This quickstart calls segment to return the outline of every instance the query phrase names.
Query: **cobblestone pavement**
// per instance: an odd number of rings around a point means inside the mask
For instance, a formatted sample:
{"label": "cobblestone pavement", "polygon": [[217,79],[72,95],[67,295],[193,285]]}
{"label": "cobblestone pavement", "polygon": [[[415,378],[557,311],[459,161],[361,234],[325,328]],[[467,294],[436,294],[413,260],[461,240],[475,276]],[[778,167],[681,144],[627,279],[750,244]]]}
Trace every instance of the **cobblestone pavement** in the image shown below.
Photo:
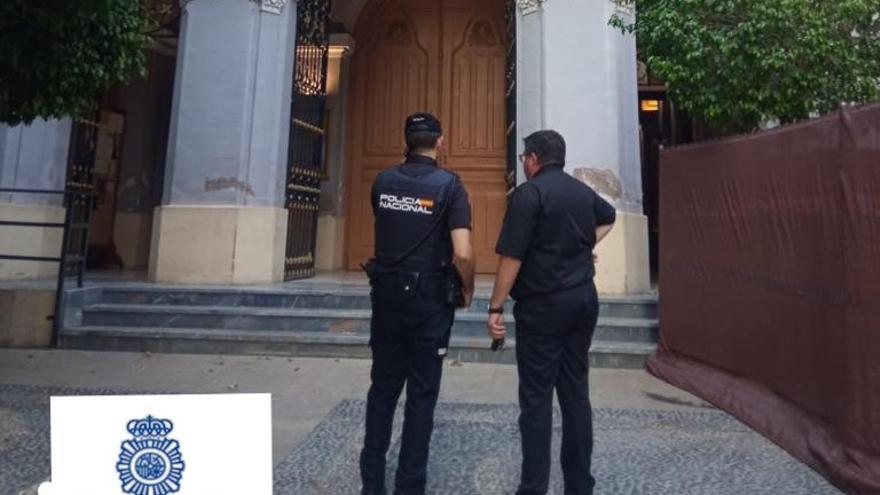
{"label": "cobblestone pavement", "polygon": [[[599,408],[595,410],[596,444],[594,471],[598,481],[597,494],[621,495],[636,494],[714,495],[753,494],[818,495],[839,493],[816,474],[755,433],[723,413],[710,410],[656,410]],[[438,410],[429,471],[429,494],[474,495],[508,494],[515,490],[520,456],[515,404],[440,403]],[[275,467],[276,494],[307,495],[356,495],[358,491],[357,456],[362,437],[364,406],[361,400],[343,400]],[[16,495],[49,477],[49,452],[48,395],[108,393],[104,390],[82,390],[36,386],[0,385],[0,495]],[[400,422],[398,418],[388,471],[393,472],[398,445]],[[562,494],[561,474],[555,461],[551,493]],[[556,423],[554,431],[557,452],[560,425]]]}
{"label": "cobblestone pavement", "polygon": [[[597,479],[596,494],[619,495],[654,494],[699,495],[769,494],[776,495],[818,495],[839,493],[819,476],[761,437],[721,412],[703,412],[628,410],[599,408],[595,410],[595,434],[594,473]],[[520,462],[517,407],[513,405],[445,404],[438,405],[430,462],[428,493],[466,495],[512,494],[516,489]],[[364,404],[361,400],[341,402],[303,443],[276,468],[276,493],[304,495],[323,494],[356,495],[358,491],[357,455],[360,444]],[[564,494],[560,466],[554,461],[550,494]],[[392,480],[399,439],[399,417],[386,480]],[[555,415],[553,452],[557,452],[561,427]]]}

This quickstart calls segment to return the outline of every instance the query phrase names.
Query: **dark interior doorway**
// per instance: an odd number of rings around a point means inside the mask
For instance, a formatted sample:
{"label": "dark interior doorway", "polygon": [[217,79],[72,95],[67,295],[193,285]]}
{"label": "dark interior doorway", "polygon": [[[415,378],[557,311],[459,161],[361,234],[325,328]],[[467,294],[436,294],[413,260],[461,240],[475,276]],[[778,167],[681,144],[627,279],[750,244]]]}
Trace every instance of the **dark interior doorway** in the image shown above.
{"label": "dark interior doorway", "polygon": [[641,86],[639,92],[639,119],[641,131],[643,197],[645,214],[648,218],[651,280],[653,284],[658,284],[659,236],[659,209],[661,205],[659,194],[660,150],[665,147],[687,144],[694,141],[694,130],[693,119],[684,113],[676,109],[674,102],[668,98],[665,86]]}

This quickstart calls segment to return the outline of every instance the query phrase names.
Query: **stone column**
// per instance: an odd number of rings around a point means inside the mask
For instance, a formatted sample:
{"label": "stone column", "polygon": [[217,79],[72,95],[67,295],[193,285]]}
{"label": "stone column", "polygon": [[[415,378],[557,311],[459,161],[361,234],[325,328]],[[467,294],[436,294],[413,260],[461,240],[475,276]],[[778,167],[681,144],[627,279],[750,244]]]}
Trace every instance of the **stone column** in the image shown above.
{"label": "stone column", "polygon": [[284,205],[296,21],[296,3],[285,0],[184,0],[162,206],[155,211],[150,260],[150,278],[156,282],[224,284],[268,283],[283,280],[287,214]]}
{"label": "stone column", "polygon": [[[21,125],[14,127],[0,126],[0,187],[21,189],[64,190],[71,130],[71,120],[38,120],[27,126]],[[15,227],[0,226],[0,254],[13,255],[56,257],[60,255],[63,230],[55,228]],[[0,193],[0,219],[11,221],[46,222],[64,222],[64,211],[61,195],[18,194]],[[58,264],[50,263],[0,260],[0,280],[10,280],[55,277],[58,273]]]}
{"label": "stone column", "polygon": [[638,128],[636,49],[634,38],[608,25],[608,20],[616,13],[632,16],[613,0],[520,0],[518,27],[518,131],[520,139],[538,129],[556,129],[567,141],[567,172],[591,186],[618,208],[618,220],[613,233],[598,247],[597,285],[604,294],[634,294],[649,291],[648,233],[647,218],[643,213]]}
{"label": "stone column", "polygon": [[355,40],[349,34],[332,34],[330,41],[328,68],[328,93],[327,97],[328,127],[325,137],[327,154],[326,158],[327,178],[322,184],[322,189],[317,233],[316,268],[320,271],[334,271],[344,269],[345,225],[345,207],[347,172],[346,152],[348,143],[346,139],[350,78],[350,66],[355,44]]}

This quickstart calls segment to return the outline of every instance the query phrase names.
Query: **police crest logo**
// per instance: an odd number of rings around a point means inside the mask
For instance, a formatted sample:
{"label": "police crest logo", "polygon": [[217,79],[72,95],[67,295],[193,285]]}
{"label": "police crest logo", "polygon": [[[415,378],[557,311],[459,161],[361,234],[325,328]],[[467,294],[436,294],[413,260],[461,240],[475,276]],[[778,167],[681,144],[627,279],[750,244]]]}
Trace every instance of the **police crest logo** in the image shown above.
{"label": "police crest logo", "polygon": [[185,467],[178,441],[166,438],[173,429],[173,423],[166,419],[158,419],[148,415],[146,418],[130,420],[126,428],[133,438],[122,442],[117,468],[124,492],[133,495],[165,495],[180,491],[182,475]]}
{"label": "police crest logo", "polygon": [[379,199],[379,208],[408,213],[413,213],[425,215],[433,215],[433,210],[435,203],[433,199],[428,199],[394,195],[388,194],[380,194]]}

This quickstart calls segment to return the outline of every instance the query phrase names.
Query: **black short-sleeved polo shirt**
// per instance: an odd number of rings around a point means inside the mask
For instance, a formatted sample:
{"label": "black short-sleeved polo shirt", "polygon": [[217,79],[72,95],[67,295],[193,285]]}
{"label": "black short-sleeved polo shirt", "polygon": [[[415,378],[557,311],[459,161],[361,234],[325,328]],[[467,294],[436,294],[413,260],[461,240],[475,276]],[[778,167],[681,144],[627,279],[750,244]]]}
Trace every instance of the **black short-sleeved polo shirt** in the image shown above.
{"label": "black short-sleeved polo shirt", "polygon": [[591,188],[566,173],[561,165],[549,165],[542,168],[535,177],[517,188],[511,198],[496,248],[497,254],[522,260],[522,266],[511,294],[517,300],[574,288],[591,282],[596,273],[592,256],[596,241],[595,231],[598,226],[614,224],[616,217],[615,209]]}
{"label": "black short-sleeved polo shirt", "polygon": [[[450,202],[446,211],[448,231],[463,228],[472,229],[472,217],[468,194],[461,180],[457,180],[449,194]],[[429,174],[439,166],[436,160],[423,155],[408,155],[406,162],[401,167],[401,172],[412,177],[417,177]],[[374,214],[378,205],[378,196],[372,192],[371,198]]]}

